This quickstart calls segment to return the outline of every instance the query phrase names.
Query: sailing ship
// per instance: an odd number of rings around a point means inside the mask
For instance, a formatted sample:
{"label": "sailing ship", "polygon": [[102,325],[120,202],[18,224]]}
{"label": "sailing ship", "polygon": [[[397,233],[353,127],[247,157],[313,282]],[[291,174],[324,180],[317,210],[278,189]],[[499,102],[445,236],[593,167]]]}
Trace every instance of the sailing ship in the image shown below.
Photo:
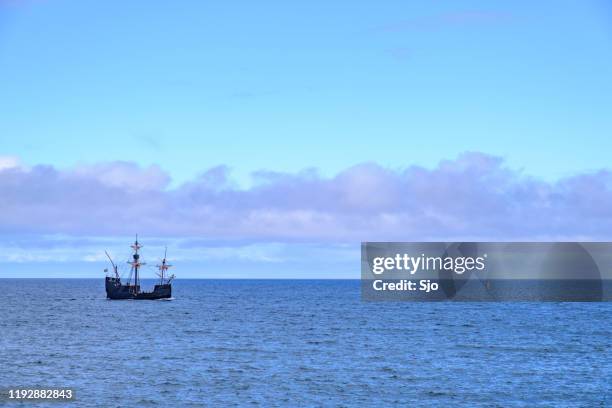
{"label": "sailing ship", "polygon": [[166,299],[171,298],[172,294],[171,282],[174,278],[174,275],[167,276],[167,272],[171,265],[166,262],[167,248],[164,253],[164,257],[158,266],[158,272],[159,282],[154,286],[153,291],[149,292],[141,291],[140,282],[140,269],[145,263],[141,261],[139,251],[142,247],[138,241],[138,235],[136,239],[131,247],[133,251],[132,260],[128,262],[131,266],[127,284],[123,284],[120,277],[117,266],[106,250],[105,252],[113,268],[113,276],[108,276],[108,271],[106,268],[107,275],[105,279],[105,283],[107,298],[112,299],[123,299],[146,300]]}

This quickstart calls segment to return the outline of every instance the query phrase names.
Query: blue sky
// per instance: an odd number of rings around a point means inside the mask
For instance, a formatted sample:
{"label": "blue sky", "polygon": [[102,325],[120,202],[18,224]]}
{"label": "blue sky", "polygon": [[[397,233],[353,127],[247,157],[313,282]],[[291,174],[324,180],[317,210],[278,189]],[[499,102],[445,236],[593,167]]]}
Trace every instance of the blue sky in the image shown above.
{"label": "blue sky", "polygon": [[[607,173],[612,149],[612,7],[608,1],[304,2],[192,2],[0,0],[0,157],[0,168],[17,169],[5,180],[6,214],[0,221],[1,245],[17,253],[34,237],[110,236],[129,234],[134,227],[108,228],[61,218],[60,208],[73,215],[76,209],[53,200],[44,208],[29,205],[39,198],[10,183],[32,184],[52,195],[65,191],[85,191],[86,180],[103,189],[133,189],[131,181],[145,184],[141,199],[164,195],[163,200],[144,208],[133,204],[134,217],[144,213],[152,226],[160,208],[172,212],[180,229],[149,227],[151,236],[202,237],[253,253],[253,242],[270,252],[288,254],[284,259],[298,259],[321,243],[345,250],[344,244],[372,238],[487,238],[606,237],[607,214],[601,214],[609,199],[605,193],[587,228],[540,225],[543,233],[483,221],[473,234],[459,226],[468,213],[445,209],[420,208],[418,214],[435,217],[434,224],[416,222],[410,234],[402,235],[387,215],[415,211],[408,202],[401,211],[367,193],[385,186],[378,194],[400,191],[427,179],[455,185],[460,177],[501,180],[506,189],[489,191],[479,202],[491,200],[491,210],[512,212],[518,206],[517,219],[538,213],[550,204],[562,215],[582,187],[577,177],[589,177],[587,185],[610,186]],[[552,197],[536,210],[518,197],[527,190],[534,198]],[[363,212],[379,217],[385,228],[365,224]],[[112,222],[120,208],[98,209]],[[41,242],[40,259],[48,261],[50,252]],[[19,221],[22,217],[38,220],[35,225]],[[311,196],[324,198],[308,207]],[[200,200],[184,206],[186,196]],[[236,227],[227,220],[247,220]],[[27,257],[4,259],[26,263]],[[354,218],[339,219],[355,210]],[[186,226],[207,225],[199,231]],[[299,196],[300,189],[313,195]],[[507,200],[503,211],[496,206]],[[71,254],[66,242],[63,254]]]}
{"label": "blue sky", "polygon": [[76,163],[121,160],[160,164],[177,183],[194,177],[204,166],[228,164],[242,181],[248,181],[247,173],[259,169],[294,171],[313,165],[328,175],[365,160],[395,167],[417,164],[432,167],[442,158],[451,158],[468,149],[505,157],[509,164],[548,179],[608,166],[612,146],[612,80],[612,6],[606,1],[333,2],[189,2],[6,0],[0,2],[0,76],[3,80],[0,102],[0,132],[3,152],[31,165],[45,163],[65,167]]}

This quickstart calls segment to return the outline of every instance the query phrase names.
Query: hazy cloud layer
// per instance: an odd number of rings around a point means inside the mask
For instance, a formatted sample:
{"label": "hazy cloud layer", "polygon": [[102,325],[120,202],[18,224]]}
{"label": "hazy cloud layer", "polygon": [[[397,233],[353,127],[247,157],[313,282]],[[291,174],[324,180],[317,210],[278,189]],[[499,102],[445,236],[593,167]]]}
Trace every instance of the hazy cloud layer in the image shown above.
{"label": "hazy cloud layer", "polygon": [[358,242],[362,240],[494,240],[609,239],[612,225],[612,174],[607,171],[578,175],[551,183],[538,180],[506,167],[502,159],[479,153],[465,153],[455,160],[442,161],[433,169],[411,166],[401,169],[388,169],[373,163],[361,164],[347,169],[331,178],[320,177],[314,169],[292,174],[267,171],[254,172],[254,186],[242,190],[234,184],[226,167],[216,167],[202,173],[199,178],[175,188],[169,188],[170,176],[157,166],[143,168],[133,163],[113,162],[62,170],[49,166],[22,167],[14,157],[0,160],[0,231],[5,237],[14,234],[61,234],[83,236],[123,236],[138,232],[143,235],[230,240],[284,242]]}

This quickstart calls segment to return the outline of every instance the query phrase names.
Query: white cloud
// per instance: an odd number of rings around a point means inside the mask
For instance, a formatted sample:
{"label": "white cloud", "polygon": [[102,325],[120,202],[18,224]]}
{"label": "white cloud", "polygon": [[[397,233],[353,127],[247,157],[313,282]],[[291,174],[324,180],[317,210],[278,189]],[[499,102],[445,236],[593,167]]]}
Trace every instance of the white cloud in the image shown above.
{"label": "white cloud", "polygon": [[[226,167],[213,168],[195,180],[175,188],[168,188],[169,176],[156,166],[143,168],[133,163],[114,162],[61,170],[48,166],[35,166],[27,170],[20,167],[0,173],[0,234],[63,234],[69,236],[131,236],[137,232],[147,236],[196,238],[205,237],[215,240],[246,240],[252,242],[354,242],[369,240],[420,240],[475,239],[479,240],[546,239],[585,237],[592,239],[609,239],[612,228],[612,174],[607,171],[571,176],[552,183],[538,180],[506,167],[502,159],[479,153],[466,153],[454,160],[445,160],[432,170],[410,165],[403,169],[388,169],[372,163],[351,167],[332,177],[323,177],[312,171],[298,173],[258,172],[261,181],[247,190],[232,184]],[[251,251],[249,256],[274,260],[276,255]]]}
{"label": "white cloud", "polygon": [[18,157],[12,156],[0,156],[0,171],[21,167],[20,161]]}

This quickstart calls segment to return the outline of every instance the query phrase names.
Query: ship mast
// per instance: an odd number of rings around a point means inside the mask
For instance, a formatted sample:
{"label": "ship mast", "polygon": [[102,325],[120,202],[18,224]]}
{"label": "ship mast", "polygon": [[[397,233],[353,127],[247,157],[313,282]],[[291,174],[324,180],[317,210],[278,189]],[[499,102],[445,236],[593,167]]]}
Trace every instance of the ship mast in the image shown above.
{"label": "ship mast", "polygon": [[172,265],[168,264],[167,263],[166,259],[167,253],[167,246],[164,253],[164,257],[160,265],[157,265],[157,266],[159,270],[158,276],[160,277],[160,285],[164,285],[165,273]]}
{"label": "ship mast", "polygon": [[136,239],[134,243],[131,247],[134,250],[133,259],[131,262],[127,262],[131,265],[134,272],[134,289],[135,293],[139,293],[139,270],[140,266],[144,265],[146,263],[141,263],[139,259],[140,259],[139,250],[142,246],[138,243],[138,239],[136,234]]}

